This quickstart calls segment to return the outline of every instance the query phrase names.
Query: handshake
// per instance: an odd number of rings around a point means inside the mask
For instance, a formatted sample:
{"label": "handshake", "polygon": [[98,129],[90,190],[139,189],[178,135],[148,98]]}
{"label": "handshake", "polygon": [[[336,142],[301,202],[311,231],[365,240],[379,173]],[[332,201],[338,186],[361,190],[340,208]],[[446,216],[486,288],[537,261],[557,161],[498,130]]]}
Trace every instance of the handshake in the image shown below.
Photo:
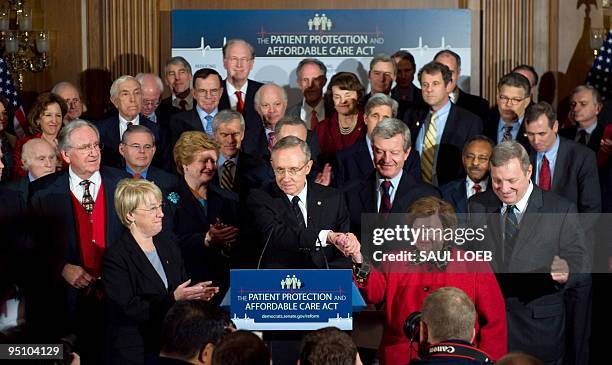
{"label": "handshake", "polygon": [[357,238],[353,233],[341,233],[330,231],[327,237],[327,243],[332,244],[346,256],[351,258],[355,263],[363,263],[363,257],[360,251],[360,243]]}

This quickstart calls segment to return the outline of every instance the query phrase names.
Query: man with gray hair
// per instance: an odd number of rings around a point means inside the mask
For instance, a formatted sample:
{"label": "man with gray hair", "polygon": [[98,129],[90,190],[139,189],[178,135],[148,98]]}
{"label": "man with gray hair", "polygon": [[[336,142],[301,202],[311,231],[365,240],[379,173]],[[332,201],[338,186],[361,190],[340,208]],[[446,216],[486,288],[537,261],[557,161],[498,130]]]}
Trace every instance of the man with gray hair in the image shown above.
{"label": "man with gray hair", "polygon": [[371,96],[377,93],[381,93],[386,95],[390,95],[392,85],[396,78],[397,72],[397,65],[394,58],[387,54],[379,54],[374,56],[370,62],[370,68],[368,73],[368,77],[370,82],[370,92],[364,98],[364,103],[368,101]]}
{"label": "man with gray hair", "polygon": [[300,102],[290,107],[287,111],[287,115],[296,116],[305,121],[308,129],[314,129],[319,122],[324,120],[326,116],[330,114],[326,110],[323,95],[323,88],[327,81],[326,75],[327,73],[327,68],[323,62],[315,58],[304,58],[298,65],[296,71],[296,82],[302,93],[303,98]]}
{"label": "man with gray hair", "polygon": [[237,192],[240,196],[241,188],[243,185],[242,180],[244,169],[243,153],[241,148],[245,130],[245,123],[242,114],[232,110],[222,110],[217,113],[213,120],[213,135],[220,147],[219,152],[219,157],[217,161],[217,172],[214,183],[218,184],[221,188]]}
{"label": "man with gray hair", "polygon": [[419,198],[430,196],[440,197],[439,193],[432,185],[422,182],[404,171],[404,165],[411,151],[411,137],[409,128],[400,120],[393,118],[385,118],[372,130],[371,137],[374,170],[368,176],[349,185],[344,190],[347,204],[351,219],[351,226],[350,231],[358,237],[361,235],[361,213],[379,213],[385,215],[392,213],[405,213],[410,205]]}
{"label": "man with gray hair", "polygon": [[476,227],[488,227],[483,241],[475,243],[474,249],[493,251],[492,265],[498,274],[498,280],[505,298],[508,327],[508,351],[524,351],[551,364],[557,364],[563,361],[565,341],[564,337],[566,321],[564,295],[566,289],[575,285],[575,274],[587,272],[590,268],[587,262],[590,254],[587,250],[583,231],[578,219],[576,205],[555,194],[543,190],[531,182],[533,168],[526,150],[517,141],[505,141],[494,147],[490,161],[491,189],[471,197],[468,204],[471,222]]}
{"label": "man with gray hair", "polygon": [[80,118],[84,111],[84,105],[81,98],[80,92],[75,86],[68,82],[64,81],[58,83],[51,89],[51,93],[55,94],[62,98],[66,103],[69,109],[64,118],[63,124],[66,124],[72,120]]}
{"label": "man with gray hair", "polygon": [[119,153],[119,145],[123,134],[130,125],[142,125],[150,129],[153,133],[156,140],[159,140],[159,126],[141,114],[142,104],[142,89],[141,85],[133,76],[127,75],[123,75],[115,80],[111,86],[110,91],[110,100],[118,110],[118,114],[99,121],[96,125],[99,131],[100,137],[100,141],[104,147],[102,164],[108,166],[119,168],[123,167],[123,162],[122,157]]}
{"label": "man with gray hair", "polygon": [[192,110],[193,106],[193,97],[191,90],[192,71],[191,66],[187,60],[180,56],[174,56],[167,60],[164,69],[164,77],[166,85],[171,89],[171,95],[161,101],[161,106],[169,110],[173,113],[184,111]]}
{"label": "man with gray hair", "polygon": [[[102,348],[104,330],[102,297],[103,289],[100,284],[102,258],[106,248],[117,240],[124,229],[114,209],[114,191],[119,180],[130,175],[122,171],[108,167],[100,167],[102,146],[97,129],[93,124],[83,120],[75,120],[62,128],[58,137],[58,146],[62,158],[69,167],[65,170],[41,177],[30,184],[29,204],[32,210],[45,217],[53,218],[57,225],[63,227],[66,246],[61,274],[67,284],[68,331],[77,335],[79,341],[77,351],[86,363],[98,363],[103,356],[100,352]],[[52,313],[59,316],[63,313]]]}
{"label": "man with gray hair", "polygon": [[604,125],[598,120],[598,116],[602,108],[602,101],[599,92],[592,85],[579,85],[572,92],[570,104],[570,119],[576,124],[570,127],[561,129],[558,134],[588,147],[596,153],[600,151],[600,145],[604,132]]}

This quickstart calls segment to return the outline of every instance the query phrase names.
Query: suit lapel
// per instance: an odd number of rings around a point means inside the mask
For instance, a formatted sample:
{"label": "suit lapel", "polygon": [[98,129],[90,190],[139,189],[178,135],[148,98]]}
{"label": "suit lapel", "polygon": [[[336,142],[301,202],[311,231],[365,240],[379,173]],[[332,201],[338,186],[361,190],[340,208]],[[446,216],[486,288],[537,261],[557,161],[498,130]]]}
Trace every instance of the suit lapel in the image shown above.
{"label": "suit lapel", "polygon": [[535,242],[531,242],[527,239],[533,236],[533,232],[539,225],[540,216],[539,214],[543,204],[542,190],[535,186],[529,198],[527,207],[521,219],[519,226],[519,231],[516,240],[515,246],[512,254],[513,258],[519,253],[522,248],[531,244],[536,244]]}
{"label": "suit lapel", "polygon": [[322,213],[325,208],[326,210],[326,202],[323,200],[321,198],[317,188],[316,183],[312,183],[308,185],[307,198],[307,210],[308,217],[306,217],[308,223],[307,227],[309,228],[322,226],[321,223]]}
{"label": "suit lapel", "polygon": [[202,207],[198,201],[193,195],[186,182],[182,180],[179,185],[180,187],[177,189],[181,190],[180,194],[183,199],[183,208],[191,214],[188,214],[194,217],[198,217],[198,220],[204,224],[210,224],[210,223]]}
{"label": "suit lapel", "polygon": [[398,185],[392,205],[391,213],[406,213],[408,206],[408,202],[412,196],[411,190],[415,187],[416,183],[412,179],[404,170],[402,176]]}
{"label": "suit lapel", "polygon": [[[161,290],[166,291],[166,289],[161,278],[143,251],[130,233],[126,231],[125,236],[128,241],[127,249],[129,253],[131,259],[134,264],[133,266],[138,269],[141,273],[149,279],[148,281],[152,283],[156,283],[156,286]],[[160,255],[160,260],[163,263],[162,257]],[[159,256],[159,250],[158,253]]]}
{"label": "suit lapel", "polygon": [[551,191],[555,192],[561,189],[560,182],[565,181],[565,172],[568,171],[567,164],[569,160],[567,145],[565,142],[563,137],[559,137],[560,141],[555,163],[555,166],[552,179],[552,184]]}
{"label": "suit lapel", "polygon": [[366,139],[365,141],[365,137],[362,141],[358,142],[360,145],[359,152],[355,156],[357,164],[362,176],[366,176],[370,174],[374,167],[373,162],[368,149]]}
{"label": "suit lapel", "polygon": [[175,288],[181,284],[180,262],[174,262],[169,248],[167,245],[172,243],[168,241],[165,242],[160,240],[159,235],[153,238],[156,249],[165,272],[168,283],[168,289]]}
{"label": "suit lapel", "polygon": [[452,198],[455,202],[458,208],[457,210],[463,212],[467,212],[467,193],[465,180],[461,179],[458,183],[457,189],[453,189],[451,194]]}
{"label": "suit lapel", "polygon": [[451,137],[451,134],[454,133],[461,128],[460,124],[456,117],[456,106],[451,103],[444,130],[443,129],[440,144],[448,143]]}
{"label": "suit lapel", "polygon": [[204,130],[202,122],[197,111],[196,107],[194,107],[191,111],[191,118],[189,119],[191,126],[194,130],[204,132]]}
{"label": "suit lapel", "polygon": [[359,195],[362,205],[362,213],[378,213],[378,208],[376,203],[378,191],[376,173],[374,172],[369,175],[368,179],[364,181],[361,185],[361,189]]}

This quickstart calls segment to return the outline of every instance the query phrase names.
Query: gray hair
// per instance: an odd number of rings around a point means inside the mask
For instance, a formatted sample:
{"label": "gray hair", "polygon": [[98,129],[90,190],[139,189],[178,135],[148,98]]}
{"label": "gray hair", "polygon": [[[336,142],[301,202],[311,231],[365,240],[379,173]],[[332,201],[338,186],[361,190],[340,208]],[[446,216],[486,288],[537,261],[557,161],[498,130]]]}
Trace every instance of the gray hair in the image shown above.
{"label": "gray hair", "polygon": [[85,120],[81,119],[75,119],[63,127],[60,131],[58,137],[58,151],[66,151],[71,148],[70,143],[70,139],[72,134],[76,129],[84,127],[88,127],[92,129],[95,133],[99,141],[100,136],[99,132],[95,125]]}
{"label": "gray hair", "polygon": [[299,79],[301,76],[301,72],[304,66],[305,66],[309,64],[313,64],[319,67],[324,77],[327,73],[327,68],[323,62],[315,58],[304,58],[306,59],[301,60],[298,65],[296,69],[296,75]]}
{"label": "gray hair", "polygon": [[461,59],[460,55],[453,51],[447,49],[439,51],[434,57],[435,61],[439,56],[446,55],[453,57],[455,59],[457,67],[457,72],[460,73],[461,67]]}
{"label": "gray hair", "polygon": [[127,144],[127,140],[130,134],[135,133],[146,133],[150,135],[148,136],[151,136],[153,144],[155,145],[155,136],[153,132],[147,127],[142,125],[130,125],[123,134],[121,139],[121,143],[123,144]]}
{"label": "gray hair", "polygon": [[167,73],[167,70],[170,65],[180,65],[186,68],[190,75],[191,73],[192,75],[192,70],[191,66],[188,61],[184,58],[180,56],[175,56],[170,58],[166,61],[165,68],[165,73]]}
{"label": "gray hair", "polygon": [[379,106],[389,106],[392,110],[392,117],[396,117],[398,109],[398,102],[392,98],[385,94],[381,93],[375,93],[370,97],[365,106],[365,115],[369,115],[372,109]]}
{"label": "gray hair", "polygon": [[236,44],[243,44],[247,46],[248,47],[251,54],[251,59],[255,59],[256,54],[254,48],[251,44],[246,41],[242,39],[231,39],[227,41],[227,43],[223,46],[222,51],[222,52],[224,60],[227,56],[227,49]]}
{"label": "gray hair", "polygon": [[422,307],[422,320],[427,326],[430,338],[437,342],[452,339],[457,339],[467,341],[471,341],[474,331],[474,324],[476,317],[476,312],[475,305],[465,292],[460,289],[453,287],[443,287],[433,292],[425,298]]}
{"label": "gray hair", "polygon": [[305,162],[308,162],[311,158],[311,152],[309,147],[307,143],[298,138],[294,136],[286,136],[275,143],[273,147],[271,152],[272,154],[277,151],[285,149],[288,149],[293,147],[298,146],[304,155],[305,157]]}
{"label": "gray hair", "polygon": [[240,120],[240,126],[243,133],[245,130],[245,123],[244,118],[241,113],[230,109],[226,109],[218,112],[213,120],[213,133],[216,133],[221,124],[226,124],[231,122],[235,120]]}
{"label": "gray hair", "polygon": [[110,94],[111,98],[112,98],[116,97],[119,91],[119,86],[123,83],[127,81],[132,80],[138,82],[133,76],[129,75],[122,75],[113,82],[110,88]]}
{"label": "gray hair", "polygon": [[59,95],[60,90],[61,90],[66,87],[71,87],[75,89],[79,93],[80,93],[78,89],[71,83],[66,81],[61,81],[54,85],[50,92],[54,94]]}
{"label": "gray hair", "polygon": [[153,78],[157,86],[160,91],[160,93],[163,93],[164,89],[163,83],[160,77],[154,74],[150,73],[138,73],[135,77],[136,80],[140,83],[141,87],[144,87],[143,83],[146,76],[149,76]]}
{"label": "gray hair", "polygon": [[281,131],[282,127],[287,125],[292,126],[303,126],[306,131],[308,130],[308,129],[305,123],[301,118],[296,116],[288,115],[289,116],[285,116],[279,120],[275,126],[274,131],[276,136],[279,136]]}
{"label": "gray hair", "polygon": [[394,74],[398,73],[397,72],[397,63],[396,63],[394,58],[391,56],[385,53],[381,53],[376,55],[375,55],[370,62],[370,70],[378,63],[382,62],[386,63],[390,63],[392,65]]}
{"label": "gray hair", "polygon": [[266,87],[275,87],[280,91],[282,98],[285,102],[288,102],[288,97],[286,92],[285,89],[273,82],[268,82],[270,83],[266,83],[260,87],[257,91],[254,96],[254,103],[255,107],[258,107],[260,102],[262,90]]}
{"label": "gray hair", "polygon": [[385,118],[376,126],[372,132],[371,137],[372,141],[376,137],[380,137],[384,139],[389,139],[399,134],[403,136],[404,143],[403,147],[406,152],[411,146],[411,134],[409,129],[406,124],[402,121],[398,119],[394,118]]}
{"label": "gray hair", "polygon": [[573,89],[571,94],[572,96],[583,91],[587,90],[591,92],[593,100],[596,104],[600,104],[601,105],[603,101],[599,92],[596,88],[591,85],[580,85]]}
{"label": "gray hair", "polygon": [[46,145],[53,151],[55,151],[55,147],[49,143],[49,142],[42,138],[33,138],[28,141],[22,146],[22,150],[21,157],[23,164],[23,169],[29,172],[29,167],[31,160],[34,156],[32,156],[34,148],[38,145]]}
{"label": "gray hair", "polygon": [[517,158],[520,163],[522,171],[526,174],[528,171],[530,165],[530,161],[528,153],[522,145],[515,141],[504,141],[494,147],[490,160],[490,167],[497,167],[505,165],[512,159]]}

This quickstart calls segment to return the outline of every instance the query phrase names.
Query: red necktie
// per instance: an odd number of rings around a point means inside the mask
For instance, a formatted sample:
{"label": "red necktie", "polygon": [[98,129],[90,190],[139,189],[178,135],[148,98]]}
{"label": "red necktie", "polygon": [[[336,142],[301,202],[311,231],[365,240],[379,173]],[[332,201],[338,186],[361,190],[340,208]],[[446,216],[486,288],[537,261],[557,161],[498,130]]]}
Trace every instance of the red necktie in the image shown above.
{"label": "red necktie", "polygon": [[549,191],[551,188],[551,173],[550,169],[549,162],[545,155],[544,155],[542,159],[539,176],[539,186],[542,190]]}
{"label": "red necktie", "polygon": [[392,205],[390,194],[390,189],[392,185],[390,181],[386,180],[381,183],[381,185],[382,193],[380,207],[379,208],[379,213],[380,213],[386,216],[391,211]]}
{"label": "red necktie", "polygon": [[236,109],[239,113],[243,114],[244,110],[244,101],[242,98],[242,92],[240,91],[236,91],[235,94],[237,98],[237,102]]}
{"label": "red necktie", "polygon": [[475,194],[479,193],[481,190],[481,186],[478,184],[474,184],[473,188],[471,189],[473,189]]}
{"label": "red necktie", "polygon": [[271,150],[275,143],[275,132],[270,132],[268,135],[268,149]]}
{"label": "red necktie", "polygon": [[140,173],[134,173],[132,177],[134,179],[141,179],[142,177]]}
{"label": "red necktie", "polygon": [[311,114],[310,123],[310,129],[313,130],[315,129],[319,121],[318,120],[317,114],[316,110],[313,109]]}

